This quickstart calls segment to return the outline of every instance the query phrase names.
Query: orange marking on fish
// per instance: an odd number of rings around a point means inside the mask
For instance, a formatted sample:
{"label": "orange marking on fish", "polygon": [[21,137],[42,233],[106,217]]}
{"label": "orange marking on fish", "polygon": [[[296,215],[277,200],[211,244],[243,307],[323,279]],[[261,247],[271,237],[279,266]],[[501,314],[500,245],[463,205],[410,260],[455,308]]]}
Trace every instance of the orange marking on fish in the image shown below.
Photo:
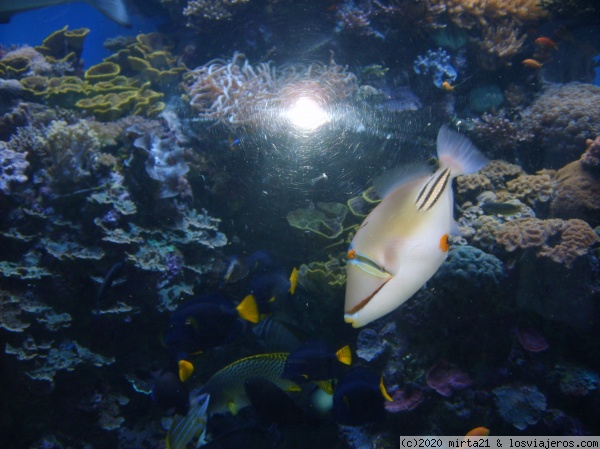
{"label": "orange marking on fish", "polygon": [[540,69],[542,66],[542,64],[536,60],[534,59],[526,59],[522,61],[522,64],[525,66],[536,69]]}
{"label": "orange marking on fish", "polygon": [[439,244],[439,248],[444,252],[448,252],[449,250],[449,243],[448,238],[449,238],[448,234],[444,234],[441,238]]}
{"label": "orange marking on fish", "polygon": [[447,91],[450,92],[454,92],[454,89],[455,87],[451,85],[448,81],[444,81],[442,84],[442,88]]}
{"label": "orange marking on fish", "polygon": [[551,39],[547,37],[538,37],[534,42],[539,45],[546,47],[552,48],[552,49],[556,50],[558,46],[558,44]]}
{"label": "orange marking on fish", "polygon": [[347,254],[347,257],[350,259],[355,259],[356,255],[356,253],[354,249],[350,249]]}

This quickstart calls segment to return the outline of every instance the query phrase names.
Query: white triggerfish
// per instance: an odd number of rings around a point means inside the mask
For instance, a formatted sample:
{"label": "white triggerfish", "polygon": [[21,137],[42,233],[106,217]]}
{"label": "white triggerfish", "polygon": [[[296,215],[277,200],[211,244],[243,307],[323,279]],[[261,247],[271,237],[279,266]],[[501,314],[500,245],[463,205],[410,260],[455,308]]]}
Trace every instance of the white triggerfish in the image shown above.
{"label": "white triggerfish", "polygon": [[447,257],[449,247],[448,237],[451,232],[457,229],[453,219],[453,193],[451,183],[453,178],[459,175],[479,171],[488,161],[467,138],[442,126],[437,136],[437,150],[440,167],[434,174],[425,166],[412,166],[408,169],[393,171],[382,176],[375,184],[377,192],[383,200],[366,218],[355,235],[348,251],[347,278],[344,320],[356,327],[361,327],[393,311],[417,292],[435,273]]}

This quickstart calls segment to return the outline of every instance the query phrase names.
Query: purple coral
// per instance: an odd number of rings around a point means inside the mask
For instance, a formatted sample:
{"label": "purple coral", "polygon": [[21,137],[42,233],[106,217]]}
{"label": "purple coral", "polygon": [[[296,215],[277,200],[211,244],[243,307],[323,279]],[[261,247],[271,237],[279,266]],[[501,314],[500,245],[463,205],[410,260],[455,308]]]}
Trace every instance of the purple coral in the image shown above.
{"label": "purple coral", "polygon": [[395,413],[414,410],[424,399],[424,395],[422,391],[418,389],[411,391],[405,388],[403,389],[399,389],[394,392],[392,397],[393,401],[385,403],[385,408],[388,412]]}
{"label": "purple coral", "polygon": [[426,376],[427,385],[443,396],[447,397],[451,396],[454,390],[460,390],[471,386],[473,382],[468,374],[449,362],[442,360],[429,369]]}

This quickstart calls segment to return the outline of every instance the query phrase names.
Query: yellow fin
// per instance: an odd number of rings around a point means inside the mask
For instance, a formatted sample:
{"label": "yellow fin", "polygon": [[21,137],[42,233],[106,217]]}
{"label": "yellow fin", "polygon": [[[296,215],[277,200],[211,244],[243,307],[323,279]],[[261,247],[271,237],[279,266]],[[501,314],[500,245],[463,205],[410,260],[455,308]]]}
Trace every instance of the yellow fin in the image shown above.
{"label": "yellow fin", "polygon": [[389,395],[385,387],[384,383],[383,376],[381,376],[379,386],[379,388],[384,398],[389,402],[393,402],[393,398]]}
{"label": "yellow fin", "polygon": [[276,297],[274,296],[273,296],[266,302],[271,303],[272,303],[276,301]]}
{"label": "yellow fin", "polygon": [[229,401],[227,404],[229,410],[232,415],[237,415],[239,411],[239,409],[235,401]]}
{"label": "yellow fin", "polygon": [[347,345],[342,348],[336,352],[336,353],[337,360],[346,365],[351,365],[352,361],[352,355],[350,347]]}
{"label": "yellow fin", "polygon": [[315,385],[316,385],[322,390],[328,394],[333,396],[334,390],[333,380],[329,379],[331,380],[319,381],[314,381]]}
{"label": "yellow fin", "polygon": [[295,292],[298,282],[298,270],[295,266],[292,271],[289,280],[290,280],[290,284],[289,293],[293,294],[294,296]]}
{"label": "yellow fin", "polygon": [[240,316],[244,319],[253,323],[258,323],[260,318],[256,301],[255,297],[251,294],[249,294],[240,302],[236,308]]}
{"label": "yellow fin", "polygon": [[194,370],[194,367],[192,363],[186,360],[181,360],[178,362],[179,372],[179,377],[182,383],[183,382],[184,382],[190,378]]}
{"label": "yellow fin", "polygon": [[289,386],[285,389],[285,391],[290,392],[298,392],[302,391],[299,385],[295,384],[293,384]]}

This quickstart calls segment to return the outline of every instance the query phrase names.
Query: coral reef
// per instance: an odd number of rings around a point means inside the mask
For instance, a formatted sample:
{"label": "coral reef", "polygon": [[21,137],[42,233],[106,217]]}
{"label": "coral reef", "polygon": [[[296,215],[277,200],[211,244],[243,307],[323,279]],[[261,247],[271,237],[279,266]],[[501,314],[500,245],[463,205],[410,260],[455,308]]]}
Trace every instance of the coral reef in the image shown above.
{"label": "coral reef", "polygon": [[183,11],[183,15],[188,17],[188,26],[197,27],[201,26],[202,22],[208,20],[223,20],[231,18],[235,10],[240,8],[238,7],[248,2],[250,0],[218,0],[214,1],[206,0],[188,0],[187,5]]}
{"label": "coral reef", "polygon": [[435,85],[439,88],[441,88],[443,83],[446,82],[453,83],[456,79],[458,75],[456,70],[451,63],[451,57],[446,51],[440,48],[436,51],[428,50],[424,56],[418,56],[413,65],[414,72],[419,75],[426,75],[431,76]]}
{"label": "coral reef", "polygon": [[586,146],[586,140],[595,138],[600,127],[600,87],[591,84],[575,83],[570,83],[562,85],[550,85],[543,93],[530,107],[523,111],[520,126],[525,133],[535,136],[534,143],[543,156],[545,168],[558,168],[579,158]]}
{"label": "coral reef", "polygon": [[9,148],[6,143],[0,141],[0,190],[4,192],[4,194],[10,194],[12,183],[21,183],[29,180],[25,173],[30,164],[26,160],[27,152],[16,152]]}
{"label": "coral reef", "polygon": [[534,386],[523,386],[519,387],[503,386],[493,390],[495,404],[501,416],[519,430],[523,430],[530,426],[538,423],[546,409],[546,397]]}
{"label": "coral reef", "polygon": [[432,388],[441,395],[447,397],[451,396],[455,390],[461,390],[471,386],[473,382],[469,375],[454,365],[446,361],[440,361],[433,366],[427,371],[426,380],[428,386]]}
{"label": "coral reef", "polygon": [[307,230],[327,238],[332,239],[338,237],[344,230],[343,223],[349,210],[345,205],[338,203],[317,203],[316,205],[312,204],[307,208],[297,209],[288,213],[287,218],[288,223],[293,227],[302,230]]}
{"label": "coral reef", "polygon": [[555,193],[552,198],[550,206],[550,212],[552,217],[567,219],[575,218],[583,220],[587,222],[593,227],[600,226],[600,186],[598,174],[593,170],[588,169],[583,159],[582,160],[573,162],[556,171],[554,178],[556,184]]}
{"label": "coral reef", "polygon": [[317,91],[314,95],[325,104],[332,100],[342,101],[358,89],[356,76],[331,60],[329,65],[314,63],[308,66],[296,65],[279,72],[271,63],[263,63],[253,66],[249,63],[244,54],[235,52],[230,62],[220,59],[211,61],[185,75],[184,86],[191,106],[201,118],[234,124],[252,123],[264,118],[267,122],[276,117],[279,109],[289,101],[293,101],[298,91]]}
{"label": "coral reef", "polygon": [[[496,229],[495,234],[497,243],[503,246],[509,253],[518,249],[537,248],[537,257],[547,257],[558,264],[563,264],[570,269],[578,258],[587,254],[591,245],[596,242],[600,241],[600,238],[586,222],[578,219],[571,219],[566,221],[558,219],[541,220],[536,218],[522,218],[504,223]],[[550,238],[557,235],[557,239]]]}

